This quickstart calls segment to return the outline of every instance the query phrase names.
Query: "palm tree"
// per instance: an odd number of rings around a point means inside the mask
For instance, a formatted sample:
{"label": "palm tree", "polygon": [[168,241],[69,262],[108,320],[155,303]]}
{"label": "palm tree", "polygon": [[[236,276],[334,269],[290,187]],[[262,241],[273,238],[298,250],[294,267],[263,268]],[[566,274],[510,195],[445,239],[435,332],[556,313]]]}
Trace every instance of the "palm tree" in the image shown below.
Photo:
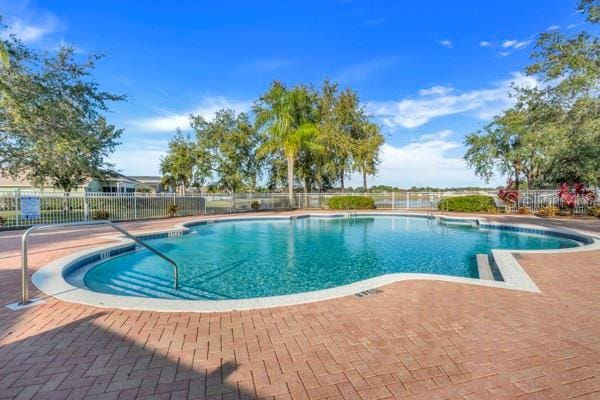
{"label": "palm tree", "polygon": [[265,141],[257,153],[262,156],[271,153],[283,152],[287,163],[287,181],[290,206],[294,205],[293,183],[294,179],[294,163],[300,151],[305,148],[317,148],[319,144],[316,143],[317,131],[315,120],[315,97],[305,86],[299,86],[289,90],[279,82],[274,82],[269,91],[262,96],[254,107],[257,128],[265,134]]}

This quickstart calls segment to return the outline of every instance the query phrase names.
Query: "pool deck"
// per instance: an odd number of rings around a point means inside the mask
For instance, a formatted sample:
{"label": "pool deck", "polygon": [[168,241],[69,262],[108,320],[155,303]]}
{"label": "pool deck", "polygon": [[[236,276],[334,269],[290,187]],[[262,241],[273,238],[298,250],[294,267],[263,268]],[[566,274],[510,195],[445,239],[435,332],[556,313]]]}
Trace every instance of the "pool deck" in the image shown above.
{"label": "pool deck", "polygon": [[[532,293],[446,282],[426,281],[404,281],[382,287],[379,292],[363,297],[350,296],[321,302],[277,308],[219,313],[165,313],[103,309],[46,298],[46,304],[19,311],[0,308],[0,399],[366,399],[600,399],[600,251],[557,254],[521,254],[518,260],[542,292]],[[38,234],[31,239],[30,262],[32,272],[53,260],[96,245],[110,243],[107,227],[89,229],[72,228]],[[19,231],[0,232],[0,298],[4,305],[19,299]],[[576,229],[600,236],[600,220],[560,220],[496,215],[487,217],[492,220]],[[174,224],[198,218],[178,218],[122,224],[134,232],[172,228]],[[32,286],[32,297],[43,296]]]}

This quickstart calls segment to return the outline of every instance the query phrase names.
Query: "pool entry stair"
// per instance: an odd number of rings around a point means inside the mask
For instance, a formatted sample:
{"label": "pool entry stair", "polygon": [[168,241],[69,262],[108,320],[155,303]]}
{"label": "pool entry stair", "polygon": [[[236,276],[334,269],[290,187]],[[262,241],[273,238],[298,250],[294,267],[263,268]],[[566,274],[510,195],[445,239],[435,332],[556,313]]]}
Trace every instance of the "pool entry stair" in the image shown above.
{"label": "pool entry stair", "polygon": [[[29,283],[28,260],[28,238],[34,231],[53,228],[69,226],[107,225],[122,234],[129,239],[160,257],[169,263],[173,268],[173,283],[175,291],[179,289],[179,268],[177,263],[169,257],[163,253],[127,231],[121,227],[109,220],[98,220],[94,221],[81,222],[58,224],[35,225],[26,230],[21,239],[21,258],[22,262],[21,275],[21,301],[19,302],[7,305],[8,309],[16,310],[44,303],[40,299],[29,299]],[[100,258],[103,258],[101,254]]]}

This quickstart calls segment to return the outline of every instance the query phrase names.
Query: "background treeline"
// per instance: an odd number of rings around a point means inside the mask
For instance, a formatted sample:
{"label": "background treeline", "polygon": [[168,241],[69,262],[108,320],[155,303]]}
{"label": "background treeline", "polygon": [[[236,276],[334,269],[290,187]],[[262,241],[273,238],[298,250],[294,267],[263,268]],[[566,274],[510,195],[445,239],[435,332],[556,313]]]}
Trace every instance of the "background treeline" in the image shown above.
{"label": "background treeline", "polygon": [[[535,62],[526,68],[526,73],[537,78],[542,83],[536,88],[513,88],[513,94],[517,104],[498,115],[481,130],[466,137],[467,151],[464,158],[478,175],[488,180],[495,174],[499,173],[509,178],[519,190],[525,181],[529,189],[555,187],[561,182],[582,183],[592,186],[600,186],[600,41],[593,33],[583,31],[569,36],[557,30],[541,33],[531,57]],[[595,29],[600,21],[600,2],[596,0],[581,0],[578,10]]]}
{"label": "background treeline", "polygon": [[385,140],[379,126],[375,124],[360,104],[358,94],[351,89],[340,90],[337,84],[325,81],[319,89],[304,85],[288,87],[277,80],[254,104],[250,113],[237,113],[226,109],[218,111],[211,121],[197,115],[190,115],[190,123],[195,135],[185,135],[179,131],[169,144],[168,154],[161,160],[161,171],[164,176],[164,183],[183,188],[206,186],[214,190],[225,191],[233,193],[246,190],[256,190],[259,185],[269,190],[276,190],[286,186],[291,200],[294,190],[308,192],[339,187],[343,192],[346,178],[353,173],[361,173],[365,191],[367,187],[367,177],[376,173],[379,162],[380,149]]}

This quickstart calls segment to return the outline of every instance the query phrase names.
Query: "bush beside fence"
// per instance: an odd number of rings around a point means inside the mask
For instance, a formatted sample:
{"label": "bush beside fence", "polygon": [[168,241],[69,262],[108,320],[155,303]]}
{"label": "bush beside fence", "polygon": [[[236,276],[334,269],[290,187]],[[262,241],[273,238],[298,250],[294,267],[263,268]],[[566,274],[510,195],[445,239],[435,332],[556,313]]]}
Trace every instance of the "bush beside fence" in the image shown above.
{"label": "bush beside fence", "polygon": [[[244,212],[255,210],[276,210],[287,209],[291,207],[286,193],[242,193],[234,195],[226,194],[202,194],[192,193],[183,196],[174,194],[131,194],[109,193],[84,193],[76,192],[68,194],[59,193],[23,191],[0,191],[0,228],[23,227],[36,224],[79,222],[107,216],[112,220],[119,221],[165,218],[169,216],[169,206],[176,204],[175,216],[191,216],[208,214]],[[405,192],[383,193],[345,193],[344,197],[372,199],[375,208],[383,209],[435,210],[442,201],[458,196],[471,195],[488,196],[500,210],[505,206],[497,196],[497,191],[477,191],[475,192]],[[553,206],[560,209],[564,207],[562,200],[558,198],[556,190],[533,190],[520,192],[518,202],[512,206],[513,211],[525,206],[532,212],[537,212],[544,207]],[[339,197],[340,193],[295,193],[293,206],[310,209],[325,209],[329,207],[329,200],[333,197]],[[40,198],[41,217],[34,220],[23,220],[20,211],[20,199],[24,196],[36,196]],[[600,206],[600,191],[595,189],[596,197],[592,202],[578,200],[574,209],[576,214],[588,214]]]}

